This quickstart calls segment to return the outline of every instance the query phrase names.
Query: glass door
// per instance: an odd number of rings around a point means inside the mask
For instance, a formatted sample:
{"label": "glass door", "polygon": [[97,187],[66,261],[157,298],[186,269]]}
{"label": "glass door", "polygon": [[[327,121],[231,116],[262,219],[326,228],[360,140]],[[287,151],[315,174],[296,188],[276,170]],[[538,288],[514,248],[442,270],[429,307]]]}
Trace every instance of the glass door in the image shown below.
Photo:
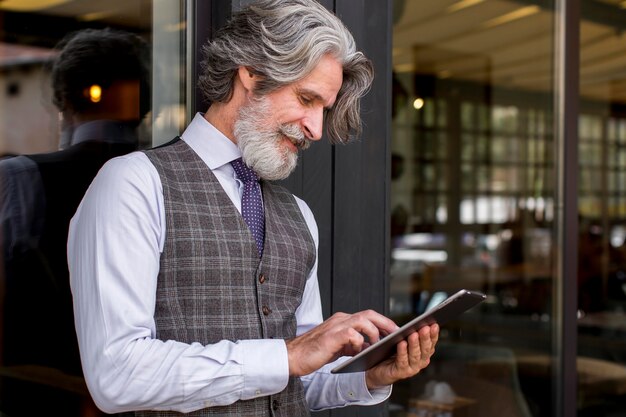
{"label": "glass door", "polygon": [[485,292],[487,301],[443,327],[438,349],[426,371],[404,383],[395,385],[389,407],[391,416],[553,416],[555,394],[553,386],[554,333],[561,320],[554,307],[555,160],[553,122],[554,3],[501,0],[414,1],[394,1],[391,219],[392,247],[391,263],[390,314],[399,324],[428,309],[461,288]]}
{"label": "glass door", "polygon": [[91,416],[100,414],[90,398],[82,376],[76,341],[65,251],[68,224],[86,189],[102,164],[112,157],[171,140],[186,123],[188,94],[186,1],[153,0],[5,0],[0,3],[0,203],[0,230],[3,236],[0,275],[0,415],[13,417],[40,415]]}
{"label": "glass door", "polygon": [[598,1],[582,0],[581,5],[580,38],[580,74],[579,161],[578,212],[579,216],[578,263],[578,354],[576,360],[578,383],[578,415],[599,417],[624,415],[626,408],[626,155],[626,75],[623,68],[626,63],[626,48],[623,32],[626,27],[626,2],[616,0],[604,0]]}

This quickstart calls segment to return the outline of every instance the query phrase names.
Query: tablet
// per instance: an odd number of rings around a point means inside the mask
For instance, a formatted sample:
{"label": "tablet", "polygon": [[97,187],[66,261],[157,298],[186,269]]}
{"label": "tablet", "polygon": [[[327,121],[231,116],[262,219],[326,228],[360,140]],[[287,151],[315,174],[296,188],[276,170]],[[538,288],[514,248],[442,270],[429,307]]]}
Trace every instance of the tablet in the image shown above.
{"label": "tablet", "polygon": [[437,305],[404,325],[394,332],[386,336],[380,340],[331,370],[331,373],[343,373],[364,371],[373,367],[396,353],[396,345],[401,341],[424,326],[436,323],[441,325],[463,313],[486,299],[485,295],[477,292],[466,290],[460,290]]}

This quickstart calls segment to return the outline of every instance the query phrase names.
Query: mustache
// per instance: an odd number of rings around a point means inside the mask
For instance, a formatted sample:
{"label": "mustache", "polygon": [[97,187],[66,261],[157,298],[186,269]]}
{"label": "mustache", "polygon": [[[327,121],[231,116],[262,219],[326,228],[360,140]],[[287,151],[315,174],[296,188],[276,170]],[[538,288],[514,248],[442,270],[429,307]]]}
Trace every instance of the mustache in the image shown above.
{"label": "mustache", "polygon": [[312,141],[306,137],[304,133],[297,125],[291,124],[285,124],[280,126],[278,130],[280,134],[286,137],[297,147],[302,150],[307,149],[312,143]]}

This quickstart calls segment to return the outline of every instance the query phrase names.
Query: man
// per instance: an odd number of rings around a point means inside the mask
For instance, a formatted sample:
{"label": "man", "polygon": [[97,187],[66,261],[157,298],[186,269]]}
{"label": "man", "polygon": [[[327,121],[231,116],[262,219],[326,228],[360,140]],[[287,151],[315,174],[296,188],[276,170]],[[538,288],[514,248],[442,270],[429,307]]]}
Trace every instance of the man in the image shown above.
{"label": "man", "polygon": [[[0,161],[0,221],[3,237],[3,259],[6,294],[2,309],[4,341],[2,362],[6,365],[36,365],[59,370],[66,374],[78,376],[82,374],[73,316],[66,248],[69,224],[86,190],[100,168],[108,159],[134,151],[138,146],[137,127],[148,110],[150,92],[147,43],[136,35],[122,31],[89,29],[70,34],[56,46],[59,52],[51,66],[53,100],[62,120],[61,141],[62,150],[43,154],[18,156]],[[42,402],[14,401],[21,412],[40,406]],[[6,382],[3,397],[5,405],[22,394],[6,393],[13,386]],[[66,402],[58,400],[58,411],[66,410]],[[46,400],[46,412],[57,406]],[[43,349],[41,343],[54,340]],[[29,393],[23,397],[32,398],[32,386]],[[98,89],[99,95],[94,96],[93,89]],[[55,391],[51,397],[60,397]]]}
{"label": "man", "polygon": [[[254,3],[237,14],[205,48],[206,62],[200,85],[211,105],[204,115],[198,114],[180,137],[165,146],[110,161],[98,175],[73,219],[68,246],[76,320],[85,376],[96,403],[107,412],[138,411],[137,415],[173,415],[177,412],[192,412],[196,415],[267,415],[302,416],[321,408],[380,403],[388,397],[392,382],[414,375],[427,365],[438,337],[438,326],[427,327],[399,344],[397,356],[365,373],[335,375],[328,372],[339,357],[361,351],[366,336],[372,341],[398,328],[392,321],[370,310],[352,314],[337,313],[323,323],[316,271],[317,227],[307,204],[269,181],[287,177],[296,165],[298,150],[321,138],[325,116],[329,135],[333,141],[346,141],[359,131],[359,100],[371,84],[372,68],[368,60],[356,49],[351,35],[337,18],[313,0],[265,0]],[[248,179],[260,176],[261,203],[258,183]]]}

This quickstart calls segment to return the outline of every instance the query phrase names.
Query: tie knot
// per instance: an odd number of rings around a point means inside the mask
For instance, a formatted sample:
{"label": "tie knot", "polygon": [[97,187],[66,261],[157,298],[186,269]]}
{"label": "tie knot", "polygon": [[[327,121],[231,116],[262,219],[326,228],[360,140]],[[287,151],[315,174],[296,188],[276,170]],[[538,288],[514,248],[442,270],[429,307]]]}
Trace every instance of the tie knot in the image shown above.
{"label": "tie knot", "polygon": [[239,158],[232,161],[231,160],[231,164],[234,169],[238,179],[245,183],[253,181],[258,182],[259,178],[257,174],[243,162],[242,158]]}

